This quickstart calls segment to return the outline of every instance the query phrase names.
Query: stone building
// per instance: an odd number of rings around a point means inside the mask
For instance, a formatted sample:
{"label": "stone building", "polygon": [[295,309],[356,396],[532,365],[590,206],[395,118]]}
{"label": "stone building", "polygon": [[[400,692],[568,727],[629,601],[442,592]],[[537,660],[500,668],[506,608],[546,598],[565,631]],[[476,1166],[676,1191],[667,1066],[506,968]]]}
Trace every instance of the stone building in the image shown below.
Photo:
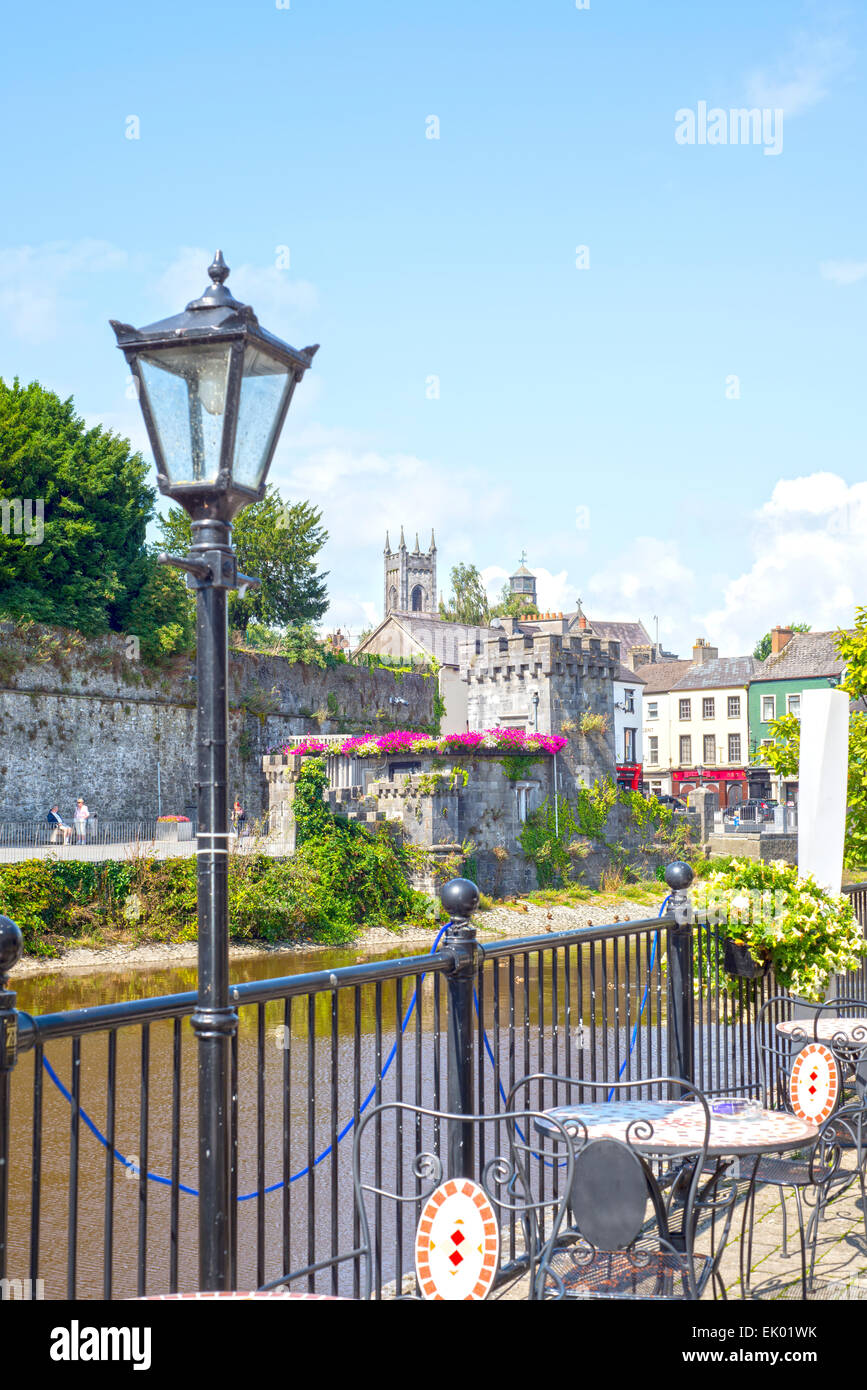
{"label": "stone building", "polygon": [[427,552],[421,552],[417,532],[414,550],[409,551],[405,542],[403,526],[401,527],[400,542],[397,550],[392,552],[387,532],[384,551],[384,613],[398,612],[437,616],[436,548],[434,534],[432,529],[430,546]]}
{"label": "stone building", "polygon": [[469,727],[475,729],[510,727],[569,736],[569,744],[558,759],[561,795],[573,795],[577,784],[615,775],[613,681],[620,668],[620,647],[616,641],[604,642],[594,636],[530,635],[513,621],[512,630],[466,648],[461,662],[467,670]]}

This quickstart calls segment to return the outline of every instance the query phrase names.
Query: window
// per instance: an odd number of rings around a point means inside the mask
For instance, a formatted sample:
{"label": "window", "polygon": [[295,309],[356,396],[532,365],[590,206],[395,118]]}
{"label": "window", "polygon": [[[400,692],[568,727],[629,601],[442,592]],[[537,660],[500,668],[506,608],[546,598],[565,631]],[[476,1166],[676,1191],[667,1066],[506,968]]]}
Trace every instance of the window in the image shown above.
{"label": "window", "polygon": [[532,784],[526,783],[518,783],[516,786],[516,792],[519,822],[523,824],[527,820],[530,809],[530,804],[529,799],[532,788]]}
{"label": "window", "polygon": [[729,718],[740,718],[740,696],[730,696],[727,700],[727,710]]}
{"label": "window", "polygon": [[658,702],[654,701],[655,702],[648,702],[647,707],[647,717],[650,719],[658,719]]}
{"label": "window", "polygon": [[662,791],[662,785],[661,781],[651,781],[650,786],[651,792],[655,795],[660,795]]}
{"label": "window", "polygon": [[688,699],[679,699],[679,718],[682,720],[689,720],[691,717],[691,701]]}
{"label": "window", "polygon": [[737,733],[730,733],[728,736],[728,759],[729,763],[740,763],[741,759],[741,736]]}
{"label": "window", "polygon": [[712,764],[716,762],[716,743],[714,735],[705,735],[703,739],[703,761],[707,764]]}
{"label": "window", "polygon": [[787,697],[787,703],[788,713],[800,718],[800,694],[792,694]]}
{"label": "window", "polygon": [[624,702],[626,712],[634,712],[634,689],[625,689],[624,694]]}
{"label": "window", "polygon": [[692,762],[691,753],[691,736],[680,736],[679,742],[680,748],[680,764],[688,764]]}
{"label": "window", "polygon": [[634,728],[626,728],[624,731],[624,761],[627,763],[633,763],[636,759],[636,734],[637,730]]}
{"label": "window", "polygon": [[706,697],[702,701],[702,713],[704,719],[713,719],[715,716],[715,699]]}
{"label": "window", "polygon": [[761,697],[762,717],[763,723],[776,719],[776,697],[773,695],[766,695]]}
{"label": "window", "polygon": [[659,740],[658,736],[651,736],[648,740],[648,760],[650,764],[654,766],[658,764],[658,750]]}

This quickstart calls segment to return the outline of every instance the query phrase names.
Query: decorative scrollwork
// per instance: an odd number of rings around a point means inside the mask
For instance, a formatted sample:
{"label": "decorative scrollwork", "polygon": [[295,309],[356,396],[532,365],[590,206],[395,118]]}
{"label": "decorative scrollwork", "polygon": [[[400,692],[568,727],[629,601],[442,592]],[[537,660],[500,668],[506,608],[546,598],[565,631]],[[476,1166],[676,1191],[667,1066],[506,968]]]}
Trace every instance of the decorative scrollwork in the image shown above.
{"label": "decorative scrollwork", "polygon": [[655,1131],[651,1120],[644,1118],[638,1118],[630,1121],[626,1128],[625,1135],[626,1144],[643,1143],[651,1139]]}
{"label": "decorative scrollwork", "polygon": [[484,1166],[482,1173],[482,1186],[490,1193],[491,1187],[511,1186],[519,1176],[516,1164],[503,1155],[497,1155],[487,1161]]}
{"label": "decorative scrollwork", "polygon": [[441,1182],[443,1175],[443,1166],[439,1156],[429,1152],[423,1152],[415,1155],[412,1166],[413,1175],[420,1179],[437,1185]]}

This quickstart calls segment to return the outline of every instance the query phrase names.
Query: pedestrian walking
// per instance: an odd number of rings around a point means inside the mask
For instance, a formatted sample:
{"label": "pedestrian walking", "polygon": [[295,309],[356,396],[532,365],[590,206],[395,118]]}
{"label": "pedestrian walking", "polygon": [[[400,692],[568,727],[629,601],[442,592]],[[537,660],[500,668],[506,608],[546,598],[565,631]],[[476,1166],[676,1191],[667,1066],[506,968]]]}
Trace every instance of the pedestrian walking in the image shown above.
{"label": "pedestrian walking", "polygon": [[246,817],[246,813],[239,800],[236,797],[232,811],[232,825],[234,833],[239,836],[245,834]]}

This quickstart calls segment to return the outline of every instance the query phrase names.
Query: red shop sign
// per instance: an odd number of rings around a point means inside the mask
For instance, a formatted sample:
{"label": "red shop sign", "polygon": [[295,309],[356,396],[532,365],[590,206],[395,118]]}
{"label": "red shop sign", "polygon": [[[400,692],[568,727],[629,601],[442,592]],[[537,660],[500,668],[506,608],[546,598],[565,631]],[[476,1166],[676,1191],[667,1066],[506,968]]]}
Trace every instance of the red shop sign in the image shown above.
{"label": "red shop sign", "polygon": [[672,770],[673,780],[681,781],[686,780],[698,782],[699,780],[704,784],[715,781],[726,780],[746,780],[746,773],[740,769],[722,769],[716,770],[704,769],[700,780],[697,771]]}

